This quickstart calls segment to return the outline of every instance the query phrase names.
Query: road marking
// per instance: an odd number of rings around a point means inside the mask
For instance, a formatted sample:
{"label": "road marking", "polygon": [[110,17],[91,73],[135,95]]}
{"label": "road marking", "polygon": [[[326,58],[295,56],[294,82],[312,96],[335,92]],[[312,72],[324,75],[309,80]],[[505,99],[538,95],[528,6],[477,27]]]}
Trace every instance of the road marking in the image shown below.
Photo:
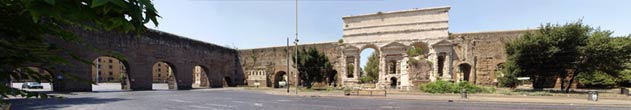
{"label": "road marking", "polygon": [[202,109],[211,110],[224,110],[222,109],[215,108],[200,106],[194,105],[190,105],[190,107]]}
{"label": "road marking", "polygon": [[276,100],[279,102],[288,102],[292,100],[290,100],[282,99],[284,100]]}
{"label": "road marking", "polygon": [[255,106],[264,106],[260,103],[254,103]]}
{"label": "road marking", "polygon": [[391,106],[382,106],[379,108],[390,109],[397,109],[401,107]]}
{"label": "road marking", "polygon": [[204,105],[207,105],[221,107],[229,108],[233,108],[234,106],[220,104],[216,104],[208,103]]}
{"label": "road marking", "polygon": [[194,105],[190,105],[190,107],[197,108],[205,109],[209,109],[209,107],[198,106]]}
{"label": "road marking", "polygon": [[248,102],[240,101],[233,101],[231,102],[238,103],[246,103]]}
{"label": "road marking", "polygon": [[175,99],[171,99],[171,101],[183,103],[193,103],[191,101],[187,101]]}

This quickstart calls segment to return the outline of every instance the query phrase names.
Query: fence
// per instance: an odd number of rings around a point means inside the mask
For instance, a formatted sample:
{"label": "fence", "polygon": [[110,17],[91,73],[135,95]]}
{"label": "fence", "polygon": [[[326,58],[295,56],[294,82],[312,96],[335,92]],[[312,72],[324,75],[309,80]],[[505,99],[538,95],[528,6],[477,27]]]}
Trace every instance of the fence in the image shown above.
{"label": "fence", "polygon": [[354,96],[352,95],[357,96],[385,96],[383,97],[387,96],[387,91],[385,90],[368,90],[354,89],[356,90],[345,91],[345,95],[350,96]]}

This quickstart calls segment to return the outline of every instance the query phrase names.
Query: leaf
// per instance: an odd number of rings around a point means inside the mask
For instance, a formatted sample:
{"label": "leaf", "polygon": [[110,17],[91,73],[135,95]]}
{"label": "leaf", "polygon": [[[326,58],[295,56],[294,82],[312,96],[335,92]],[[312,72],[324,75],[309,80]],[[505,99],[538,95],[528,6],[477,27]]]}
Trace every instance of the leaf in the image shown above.
{"label": "leaf", "polygon": [[44,0],[45,2],[51,5],[55,5],[55,0]]}
{"label": "leaf", "polygon": [[122,0],[111,0],[110,2],[121,7],[127,7],[126,2]]}
{"label": "leaf", "polygon": [[104,5],[110,1],[108,0],[93,0],[91,7],[92,8],[98,7]]}

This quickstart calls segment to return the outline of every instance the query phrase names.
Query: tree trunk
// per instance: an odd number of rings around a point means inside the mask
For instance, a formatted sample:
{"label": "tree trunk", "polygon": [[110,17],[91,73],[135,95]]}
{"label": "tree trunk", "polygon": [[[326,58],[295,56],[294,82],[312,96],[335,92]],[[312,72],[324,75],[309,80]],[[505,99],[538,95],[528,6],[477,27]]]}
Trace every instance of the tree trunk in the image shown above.
{"label": "tree trunk", "polygon": [[561,76],[559,79],[561,83],[560,86],[560,91],[562,91],[566,88],[564,88],[565,86],[564,87],[565,83],[565,78],[567,77],[567,73],[566,73],[562,75]]}
{"label": "tree trunk", "polygon": [[544,82],[542,81],[546,81],[541,79],[543,78],[541,78],[537,76],[537,77],[534,78],[533,85],[533,89],[536,90],[543,90],[543,88]]}
{"label": "tree trunk", "polygon": [[573,73],[571,78],[569,82],[568,81],[568,85],[566,89],[565,88],[565,93],[569,93],[570,88],[572,87],[572,82],[573,84],[575,77],[576,79],[576,75],[577,77],[580,72],[574,71],[574,73]]}

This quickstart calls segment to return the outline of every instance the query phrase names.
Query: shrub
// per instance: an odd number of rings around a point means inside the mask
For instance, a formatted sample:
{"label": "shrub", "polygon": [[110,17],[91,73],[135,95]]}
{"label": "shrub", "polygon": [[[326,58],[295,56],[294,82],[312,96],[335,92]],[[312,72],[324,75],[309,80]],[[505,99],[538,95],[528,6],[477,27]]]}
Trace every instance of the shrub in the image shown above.
{"label": "shrub", "polygon": [[617,82],[619,86],[626,87],[631,87],[631,70],[626,70],[619,72],[619,80]]}
{"label": "shrub", "polygon": [[375,78],[374,78],[370,76],[364,76],[360,77],[360,83],[369,83],[374,82]]}
{"label": "shrub", "polygon": [[611,88],[615,86],[616,84],[616,78],[604,72],[598,71],[595,72],[590,74],[579,74],[577,77],[580,83],[586,87],[591,88]]}
{"label": "shrub", "polygon": [[490,93],[495,92],[495,88],[491,87],[486,87],[475,85],[471,83],[465,81],[457,83],[453,83],[445,81],[439,80],[440,81],[433,82],[420,86],[422,91],[430,93],[459,93],[462,89],[466,89],[467,93]]}

